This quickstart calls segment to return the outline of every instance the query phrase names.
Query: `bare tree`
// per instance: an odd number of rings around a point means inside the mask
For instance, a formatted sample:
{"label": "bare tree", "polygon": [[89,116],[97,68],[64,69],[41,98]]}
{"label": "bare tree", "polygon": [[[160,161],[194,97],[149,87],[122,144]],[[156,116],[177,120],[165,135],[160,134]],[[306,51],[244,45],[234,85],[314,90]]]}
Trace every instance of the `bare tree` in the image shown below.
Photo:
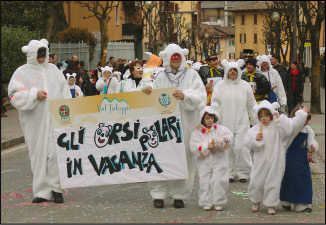
{"label": "bare tree", "polygon": [[300,71],[304,69],[303,61],[303,57],[305,48],[304,46],[307,39],[307,35],[309,31],[309,27],[307,21],[306,22],[305,18],[301,19],[300,18],[303,14],[303,10],[300,10],[301,9],[303,4],[307,4],[307,2],[305,1],[300,1],[302,2],[298,2],[299,6],[299,10],[297,10],[296,12],[297,16],[296,14],[297,20],[296,18],[297,24],[297,29],[299,40],[298,38],[299,43],[297,43],[299,51],[299,58],[302,63],[299,64]]}
{"label": "bare tree", "polygon": [[105,49],[106,51],[109,38],[108,34],[107,25],[111,17],[109,16],[112,10],[119,7],[120,1],[75,1],[75,2],[88,9],[88,10],[91,14],[90,16],[82,17],[85,19],[94,17],[98,20],[100,27],[101,39],[100,44],[101,42],[101,57],[102,55],[101,64],[103,66],[105,66],[106,60],[106,54],[105,56],[104,51]]}
{"label": "bare tree", "polygon": [[320,96],[320,53],[319,44],[321,27],[322,23],[325,19],[325,1],[306,1],[305,4],[301,4],[304,16],[308,24],[311,36],[310,39],[311,39],[312,59],[313,64],[312,65],[311,88],[311,106],[310,111],[313,113],[321,113]]}

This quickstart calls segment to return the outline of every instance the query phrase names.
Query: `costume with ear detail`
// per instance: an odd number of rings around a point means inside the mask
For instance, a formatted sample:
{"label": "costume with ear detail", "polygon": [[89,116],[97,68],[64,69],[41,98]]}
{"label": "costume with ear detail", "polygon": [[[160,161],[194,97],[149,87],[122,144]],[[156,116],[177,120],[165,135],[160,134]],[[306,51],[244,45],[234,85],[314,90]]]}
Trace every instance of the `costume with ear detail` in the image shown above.
{"label": "costume with ear detail", "polygon": [[[120,91],[120,83],[116,77],[113,77],[113,68],[108,66],[104,66],[106,67],[101,67],[102,74],[103,76],[99,78],[97,82],[96,83],[96,88],[99,92],[100,90],[100,94],[108,94],[119,93]],[[111,72],[110,73],[109,77],[105,80],[105,79],[104,75],[105,71]]]}
{"label": "costume with ear detail", "polygon": [[[272,104],[266,100],[264,100],[254,109],[257,116],[260,109],[266,109],[270,111],[273,116],[273,120],[271,120],[267,126],[263,125],[262,123],[254,125],[246,134],[244,144],[248,148],[254,152],[254,165],[251,171],[250,178],[250,182],[248,188],[249,199],[254,203],[261,203],[267,207],[277,207],[280,203],[280,188],[285,169],[285,148],[284,143],[291,135],[294,126],[298,121],[288,118],[283,114],[276,116],[277,111],[276,110],[279,106],[278,102]],[[257,139],[257,134],[261,132],[262,129],[263,138],[258,141]]]}
{"label": "costume with ear detail", "polygon": [[[234,134],[234,138],[232,144],[229,148],[228,152],[229,170],[229,178],[234,180],[241,179],[248,179],[252,165],[252,160],[249,149],[246,148],[243,144],[244,136],[249,129],[250,128],[249,115],[253,124],[257,124],[257,119],[253,107],[257,104],[254,98],[250,85],[245,81],[241,79],[241,71],[240,66],[244,63],[242,59],[240,59],[236,62],[229,62],[226,60],[221,61],[224,68],[224,79],[217,84],[213,92],[211,104],[218,104],[218,112],[221,118],[219,124],[220,124],[228,128]],[[235,68],[237,70],[238,74],[237,78],[233,80],[229,79],[228,74],[231,68]]]}
{"label": "costume with ear detail", "polygon": [[[192,69],[187,69],[185,56],[189,51],[186,49],[181,49],[177,44],[169,44],[164,51],[160,52],[158,56],[162,57],[165,70],[158,73],[155,78],[152,84],[152,88],[155,89],[177,87],[177,90],[182,91],[184,95],[184,100],[178,100],[179,104],[183,130],[183,134],[185,146],[189,178],[189,179],[184,180],[149,182],[150,193],[153,199],[163,199],[170,197],[183,200],[187,198],[191,195],[193,186],[196,168],[197,158],[195,155],[190,152],[189,141],[191,133],[196,127],[197,123],[193,118],[198,118],[199,112],[198,105],[203,102],[205,103],[207,99],[206,94],[206,90],[200,77],[196,71]],[[170,65],[171,56],[178,52],[181,56],[181,63],[177,73],[173,75]]]}
{"label": "costume with ear detail", "polygon": [[[61,188],[55,148],[55,141],[53,137],[53,129],[51,124],[52,118],[49,109],[49,100],[55,100],[72,98],[66,80],[56,65],[49,63],[49,55],[48,42],[45,38],[41,40],[31,40],[27,46],[22,47],[22,51],[27,54],[27,63],[17,68],[12,76],[8,86],[8,94],[12,105],[18,110],[19,118],[28,149],[31,163],[31,168],[33,175],[33,183],[32,187],[34,199],[39,198],[46,200],[53,200],[53,191],[60,193],[64,192]],[[37,62],[37,56],[38,48],[46,47],[46,60],[42,63]],[[48,97],[41,101],[37,98],[38,91],[45,91]]]}
{"label": "costume with ear detail", "polygon": [[[72,97],[75,98],[83,97],[84,95],[79,86],[77,85],[75,85],[76,79],[76,73],[71,74],[67,73],[66,72],[67,81]],[[74,77],[75,80],[74,81],[73,85],[70,85],[69,83],[70,77]]]}
{"label": "costume with ear detail", "polygon": [[[200,112],[198,119],[199,124],[192,133],[190,139],[190,149],[194,155],[196,155],[198,159],[197,164],[197,173],[199,177],[199,188],[198,192],[199,198],[199,206],[205,207],[220,206],[227,204],[227,194],[229,186],[228,175],[229,166],[228,163],[227,151],[230,146],[229,144],[233,138],[232,132],[227,128],[219,124],[219,115],[217,111],[218,105],[214,103],[212,106],[207,106],[203,103],[199,106]],[[201,123],[202,119],[206,112],[215,115],[218,121],[209,128]],[[213,142],[215,146],[215,151],[210,151],[208,148],[208,144]]]}

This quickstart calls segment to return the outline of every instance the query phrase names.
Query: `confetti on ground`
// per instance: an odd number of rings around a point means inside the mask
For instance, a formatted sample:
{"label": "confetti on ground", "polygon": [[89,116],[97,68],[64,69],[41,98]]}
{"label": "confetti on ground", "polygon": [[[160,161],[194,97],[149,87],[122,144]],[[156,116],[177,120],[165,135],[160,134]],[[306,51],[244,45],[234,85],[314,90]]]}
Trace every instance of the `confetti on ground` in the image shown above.
{"label": "confetti on ground", "polygon": [[319,208],[325,208],[325,204],[321,204],[323,205],[319,206]]}

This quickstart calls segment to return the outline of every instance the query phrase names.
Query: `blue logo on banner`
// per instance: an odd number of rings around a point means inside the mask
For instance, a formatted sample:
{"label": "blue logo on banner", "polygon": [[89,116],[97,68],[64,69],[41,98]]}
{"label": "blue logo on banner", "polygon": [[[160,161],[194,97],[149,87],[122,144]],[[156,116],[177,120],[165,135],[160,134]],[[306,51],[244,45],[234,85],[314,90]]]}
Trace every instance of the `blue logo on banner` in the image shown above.
{"label": "blue logo on banner", "polygon": [[169,96],[165,94],[161,94],[161,97],[159,97],[159,102],[163,107],[167,107],[169,104],[170,106],[171,100]]}

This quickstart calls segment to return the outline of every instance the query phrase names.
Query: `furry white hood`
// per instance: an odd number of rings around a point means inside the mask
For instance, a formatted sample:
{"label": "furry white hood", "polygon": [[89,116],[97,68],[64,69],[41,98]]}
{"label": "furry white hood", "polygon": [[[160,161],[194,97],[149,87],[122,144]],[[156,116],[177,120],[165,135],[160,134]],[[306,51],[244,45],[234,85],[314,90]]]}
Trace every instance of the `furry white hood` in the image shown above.
{"label": "furry white hood", "polygon": [[70,77],[74,77],[75,80],[73,85],[71,86],[74,86],[76,81],[76,73],[71,73],[73,74],[66,73],[67,82],[68,86],[72,87],[69,85],[69,81]]}
{"label": "furry white hood", "polygon": [[39,48],[44,47],[46,48],[46,57],[45,62],[41,63],[42,64],[47,64],[49,60],[49,54],[48,41],[45,39],[41,39],[40,41],[36,40],[31,40],[28,45],[22,47],[22,52],[27,54],[27,63],[30,64],[36,65],[40,65],[40,64],[37,60],[37,53]]}
{"label": "furry white hood", "polygon": [[205,103],[201,103],[199,106],[200,113],[199,114],[199,121],[198,121],[201,126],[204,126],[201,123],[202,117],[204,116],[205,112],[209,113],[210,114],[215,114],[216,118],[217,116],[217,121],[221,120],[220,119],[220,117],[217,111],[218,109],[218,105],[215,103],[214,103],[210,106],[206,106],[206,104]]}
{"label": "furry white hood", "polygon": [[105,66],[106,67],[101,67],[102,74],[104,74],[105,71],[109,71],[110,72],[110,76],[108,77],[111,77],[113,75],[112,70],[113,72],[113,67]]}
{"label": "furry white hood", "polygon": [[181,55],[181,63],[179,68],[178,71],[184,70],[187,66],[186,60],[185,56],[189,54],[189,50],[187,49],[181,49],[181,47],[175,44],[169,44],[165,49],[165,50],[160,52],[159,55],[163,60],[163,67],[169,72],[173,71],[172,70],[170,65],[171,57],[173,54],[177,53]]}
{"label": "furry white hood", "polygon": [[194,64],[193,62],[191,69],[193,69],[197,71],[197,73],[202,65],[200,62],[195,62]]}
{"label": "furry white hood", "polygon": [[[223,59],[221,63],[222,66],[224,70],[224,81],[227,82],[233,82],[238,83],[241,79],[242,73],[241,68],[245,63],[243,59],[239,59],[235,62],[229,62],[225,59]],[[231,68],[236,68],[236,69],[238,72],[238,76],[236,80],[235,81],[229,80],[228,76],[228,72],[229,72]]]}
{"label": "furry white hood", "polygon": [[270,55],[261,55],[263,56],[258,55],[256,58],[258,66],[260,69],[261,71],[261,65],[263,62],[267,62],[268,64],[269,69],[271,69],[271,63],[270,59],[273,57]]}
{"label": "furry white hood", "polygon": [[263,100],[263,101],[259,103],[261,104],[255,106],[254,108],[255,112],[255,114],[257,117],[258,119],[258,113],[260,109],[264,108],[268,109],[271,113],[272,115],[277,112],[277,110],[280,106],[278,102],[275,102],[271,104],[269,101],[265,100]]}

